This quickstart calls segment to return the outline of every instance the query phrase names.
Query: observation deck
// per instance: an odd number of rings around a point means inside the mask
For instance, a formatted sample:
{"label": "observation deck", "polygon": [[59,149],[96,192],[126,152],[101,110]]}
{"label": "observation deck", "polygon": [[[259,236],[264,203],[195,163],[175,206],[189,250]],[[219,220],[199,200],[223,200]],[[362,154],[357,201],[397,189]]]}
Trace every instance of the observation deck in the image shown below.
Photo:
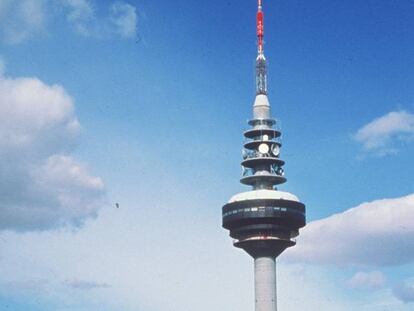
{"label": "observation deck", "polygon": [[254,190],[247,192],[241,193],[233,197],[222,209],[223,227],[230,231],[230,236],[235,240],[234,246],[243,248],[248,244],[250,249],[259,241],[262,256],[267,244],[269,254],[274,254],[289,246],[293,246],[295,243],[294,239],[298,234],[298,230],[305,225],[306,220],[305,215],[305,206],[292,194],[285,192],[273,190]]}

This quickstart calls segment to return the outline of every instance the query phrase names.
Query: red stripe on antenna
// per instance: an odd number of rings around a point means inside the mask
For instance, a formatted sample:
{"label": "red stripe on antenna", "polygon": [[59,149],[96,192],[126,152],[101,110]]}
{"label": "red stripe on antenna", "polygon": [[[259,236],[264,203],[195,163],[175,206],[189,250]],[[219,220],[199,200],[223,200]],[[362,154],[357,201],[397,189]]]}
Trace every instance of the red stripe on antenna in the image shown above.
{"label": "red stripe on antenna", "polygon": [[258,0],[258,4],[259,6],[257,14],[257,28],[258,46],[259,50],[263,51],[263,47],[264,29],[264,14],[261,9],[262,1],[263,0]]}

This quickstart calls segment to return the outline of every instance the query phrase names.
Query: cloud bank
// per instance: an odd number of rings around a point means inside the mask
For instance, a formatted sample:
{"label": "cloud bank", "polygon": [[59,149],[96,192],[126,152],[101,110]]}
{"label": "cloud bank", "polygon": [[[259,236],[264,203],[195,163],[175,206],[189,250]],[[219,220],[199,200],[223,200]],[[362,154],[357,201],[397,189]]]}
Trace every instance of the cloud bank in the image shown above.
{"label": "cloud bank", "polygon": [[67,19],[69,23],[77,33],[85,37],[105,38],[113,36],[119,36],[123,38],[132,38],[136,36],[137,26],[137,13],[135,7],[125,2],[117,1],[108,7],[108,16],[98,16],[97,12],[97,8],[91,1],[83,0],[62,0],[63,5],[67,10]]}
{"label": "cloud bank", "polygon": [[355,139],[362,144],[364,151],[377,154],[381,156],[398,152],[397,143],[400,141],[405,141],[414,138],[414,114],[404,111],[394,111],[396,112],[391,112],[370,122],[358,130],[355,135]]}
{"label": "cloud bank", "polygon": [[76,162],[69,154],[76,146],[80,125],[75,115],[73,101],[60,85],[48,85],[35,78],[22,78],[14,79],[0,76],[0,226],[0,230],[8,229],[18,231],[43,230],[65,225],[80,225],[87,218],[96,216],[98,210],[102,204],[104,196],[104,186],[102,180],[89,174],[86,165]]}
{"label": "cloud bank", "polygon": [[386,283],[386,279],[383,273],[379,271],[374,271],[370,272],[358,272],[348,281],[348,285],[353,288],[360,289],[376,290],[384,287]]}
{"label": "cloud bank", "polygon": [[414,194],[399,198],[378,200],[361,204],[342,213],[309,223],[302,231],[298,239],[298,246],[287,250],[284,259],[296,262],[301,262],[313,264],[329,264],[341,266],[389,266],[406,264],[414,261]]}
{"label": "cloud bank", "polygon": [[122,37],[129,38],[136,36],[137,24],[137,15],[135,7],[127,3],[120,2],[118,1],[113,4],[110,11],[111,13],[110,17],[111,21],[115,27],[115,31]]}
{"label": "cloud bank", "polygon": [[43,32],[45,27],[45,0],[23,0],[19,1],[7,0],[2,0],[0,3],[0,38],[4,43],[11,44],[17,44]]}
{"label": "cloud bank", "polygon": [[109,288],[110,286],[106,283],[101,283],[92,281],[88,281],[76,279],[72,279],[70,280],[66,280],[62,283],[69,288],[77,290],[87,290],[100,289]]}
{"label": "cloud bank", "polygon": [[409,303],[414,302],[414,286],[412,286],[405,282],[404,282],[397,285],[393,288],[393,293],[395,297],[405,303]]}
{"label": "cloud bank", "polygon": [[67,20],[72,26],[76,32],[84,36],[90,36],[92,31],[97,31],[92,29],[96,21],[95,15],[95,11],[92,5],[89,1],[85,0],[62,0],[62,5],[66,8],[66,12]]}
{"label": "cloud bank", "polygon": [[[21,0],[17,1],[9,0],[2,0],[0,3],[0,42],[8,44],[18,44],[42,34],[51,32],[54,19],[59,18],[63,15],[64,18],[76,34],[85,37],[90,37],[100,39],[105,39],[115,37],[119,37],[127,39],[136,37],[137,33],[137,24],[138,20],[136,7],[128,3],[121,1],[117,1],[107,4],[100,1],[84,0]],[[103,10],[99,10],[101,5]]]}

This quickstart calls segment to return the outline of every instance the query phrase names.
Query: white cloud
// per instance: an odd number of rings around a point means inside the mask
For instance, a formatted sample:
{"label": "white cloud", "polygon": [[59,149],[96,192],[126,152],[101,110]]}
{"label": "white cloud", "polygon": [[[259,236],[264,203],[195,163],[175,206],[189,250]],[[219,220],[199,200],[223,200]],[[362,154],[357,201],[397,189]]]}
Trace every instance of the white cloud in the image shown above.
{"label": "white cloud", "polygon": [[51,149],[62,151],[73,145],[74,140],[79,132],[80,126],[78,121],[74,115],[72,99],[67,94],[61,86],[55,85],[50,86],[45,84],[36,78],[25,78],[11,79],[0,76],[0,124],[1,128],[0,135],[0,139],[1,153],[12,153],[22,156],[22,152],[30,150],[31,156],[35,155],[37,157],[49,153]]}
{"label": "white cloud", "polygon": [[78,163],[68,155],[76,145],[80,127],[74,112],[73,101],[60,85],[48,85],[35,78],[23,78],[13,79],[0,76],[0,156],[1,160],[0,165],[0,230],[8,229],[21,231],[46,229],[69,224],[80,225],[86,218],[95,216],[102,202],[104,187],[102,182],[99,178],[89,175],[85,166]]}
{"label": "white cloud", "polygon": [[136,36],[137,26],[137,19],[136,8],[129,4],[121,2],[117,2],[112,5],[111,10],[111,20],[115,26],[117,31],[122,37],[130,38]]}
{"label": "white cloud", "polygon": [[113,3],[109,8],[109,16],[100,16],[97,11],[97,7],[92,1],[86,0],[62,0],[63,5],[67,8],[67,19],[77,33],[85,37],[104,38],[108,38],[116,35],[125,38],[130,38],[136,36],[137,22],[137,15],[135,7],[127,3],[119,1]]}
{"label": "white cloud", "polygon": [[278,264],[277,279],[278,309],[283,310],[321,310],[325,311],[332,310],[339,311],[358,310],[355,305],[355,301],[351,301],[343,298],[337,293],[338,286],[332,286],[332,281],[327,273],[311,267],[302,265],[282,265]]}
{"label": "white cloud", "polygon": [[91,281],[80,280],[75,278],[76,279],[66,280],[62,284],[72,289],[83,290],[102,289],[111,287],[106,283],[102,283]]}
{"label": "white cloud", "polygon": [[[135,178],[133,171],[130,176],[121,176],[128,181],[121,186],[126,190],[117,193],[118,199],[122,200],[120,208],[108,208],[99,213],[99,217],[79,231],[62,230],[21,234],[10,232],[0,232],[0,245],[2,252],[0,259],[0,295],[14,297],[18,301],[35,301],[36,308],[73,311],[94,310],[152,310],[207,311],[216,309],[250,311],[254,309],[253,270],[253,260],[244,252],[233,247],[227,233],[219,227],[218,213],[199,213],[213,206],[219,207],[220,198],[211,197],[200,201],[200,196],[205,190],[199,189],[189,192],[187,183],[169,178],[160,178],[155,174],[146,175],[145,180]],[[338,269],[298,264],[284,264],[278,261],[278,303],[281,310],[304,310],[337,311],[360,310],[381,311],[385,310],[408,311],[399,307],[401,303],[392,296],[382,295],[383,291],[369,292],[350,299],[338,278]],[[151,173],[155,166],[154,155],[149,154],[145,163]],[[166,176],[172,175],[176,168],[165,168]],[[93,288],[93,284],[109,286]],[[11,283],[21,285],[10,288]],[[200,203],[194,209],[194,202]]]}
{"label": "white cloud", "polygon": [[68,14],[68,19],[72,22],[82,21],[90,19],[94,14],[94,10],[90,1],[86,0],[65,0],[63,1],[69,8],[70,6],[70,10]]}
{"label": "white cloud", "polygon": [[379,271],[374,271],[370,272],[357,272],[348,282],[349,286],[353,288],[360,289],[364,289],[375,290],[380,289],[384,287],[386,283],[386,279],[383,273]]}
{"label": "white cloud", "polygon": [[309,223],[301,232],[297,246],[286,251],[286,259],[293,261],[305,262],[315,264],[353,265],[358,266],[382,266],[407,264],[414,261],[414,194],[399,198],[378,200],[372,202],[361,204],[342,213]]}
{"label": "white cloud", "polygon": [[90,1],[86,0],[63,0],[62,2],[67,8],[67,19],[77,33],[84,36],[91,36],[96,34],[97,30],[97,21],[95,15],[95,11]]}
{"label": "white cloud", "polygon": [[362,144],[365,151],[374,153],[380,155],[384,155],[397,152],[398,150],[395,145],[399,141],[403,141],[414,137],[414,114],[404,111],[395,111],[387,114],[372,121],[358,130],[355,135],[355,139]]}
{"label": "white cloud", "polygon": [[44,32],[45,24],[45,0],[23,0],[19,1],[7,0],[2,0],[0,3],[0,40],[8,44],[18,44],[40,33]]}
{"label": "white cloud", "polygon": [[[232,247],[226,233],[217,226],[217,217],[204,218],[191,215],[187,220],[177,216],[171,223],[171,214],[165,214],[171,206],[171,197],[164,195],[160,197],[155,190],[147,195],[148,202],[143,195],[131,206],[125,203],[120,209],[105,209],[96,221],[76,233],[65,230],[26,234],[2,233],[1,237],[2,255],[0,259],[0,294],[12,294],[22,302],[34,297],[44,302],[44,306],[54,306],[53,310],[157,310],[204,311],[222,309],[246,311],[254,309],[253,272],[253,261],[248,255]],[[311,310],[358,310],[336,294],[336,288],[316,269],[305,267],[278,265],[279,307],[284,310],[306,309]],[[174,211],[184,207],[174,202]],[[205,299],[207,294],[216,299]],[[10,288],[11,283],[21,285]],[[212,206],[202,202],[202,207]],[[171,243],[165,243],[166,236]],[[157,213],[153,210],[156,205]]]}
{"label": "white cloud", "polygon": [[406,282],[402,282],[397,285],[393,288],[393,293],[395,297],[405,303],[409,303],[414,302],[414,286],[411,285]]}
{"label": "white cloud", "polygon": [[130,4],[120,1],[116,1],[109,4],[100,1],[90,0],[21,0],[17,1],[11,0],[0,0],[0,42],[8,44],[16,44],[21,43],[40,34],[47,33],[47,24],[52,24],[53,18],[59,18],[61,13],[66,16],[66,19],[76,33],[82,36],[102,39],[106,39],[118,36],[125,38],[131,38],[136,35],[137,23],[137,18],[136,7]]}

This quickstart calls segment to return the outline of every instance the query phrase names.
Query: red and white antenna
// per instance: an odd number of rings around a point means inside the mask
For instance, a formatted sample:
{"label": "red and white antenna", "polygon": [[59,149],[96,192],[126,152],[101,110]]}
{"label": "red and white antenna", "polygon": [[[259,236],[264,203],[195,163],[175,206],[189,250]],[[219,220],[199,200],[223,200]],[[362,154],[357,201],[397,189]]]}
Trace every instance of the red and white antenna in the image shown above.
{"label": "red and white antenna", "polygon": [[262,8],[262,0],[258,0],[258,4],[257,21],[257,31],[258,45],[258,49],[259,53],[262,53],[263,52],[264,38],[264,14]]}
{"label": "red and white antenna", "polygon": [[262,0],[258,0],[257,23],[257,34],[258,42],[257,40],[258,50],[258,55],[256,61],[256,94],[262,94],[267,95],[267,70],[266,59],[264,55],[264,14],[262,8]]}

